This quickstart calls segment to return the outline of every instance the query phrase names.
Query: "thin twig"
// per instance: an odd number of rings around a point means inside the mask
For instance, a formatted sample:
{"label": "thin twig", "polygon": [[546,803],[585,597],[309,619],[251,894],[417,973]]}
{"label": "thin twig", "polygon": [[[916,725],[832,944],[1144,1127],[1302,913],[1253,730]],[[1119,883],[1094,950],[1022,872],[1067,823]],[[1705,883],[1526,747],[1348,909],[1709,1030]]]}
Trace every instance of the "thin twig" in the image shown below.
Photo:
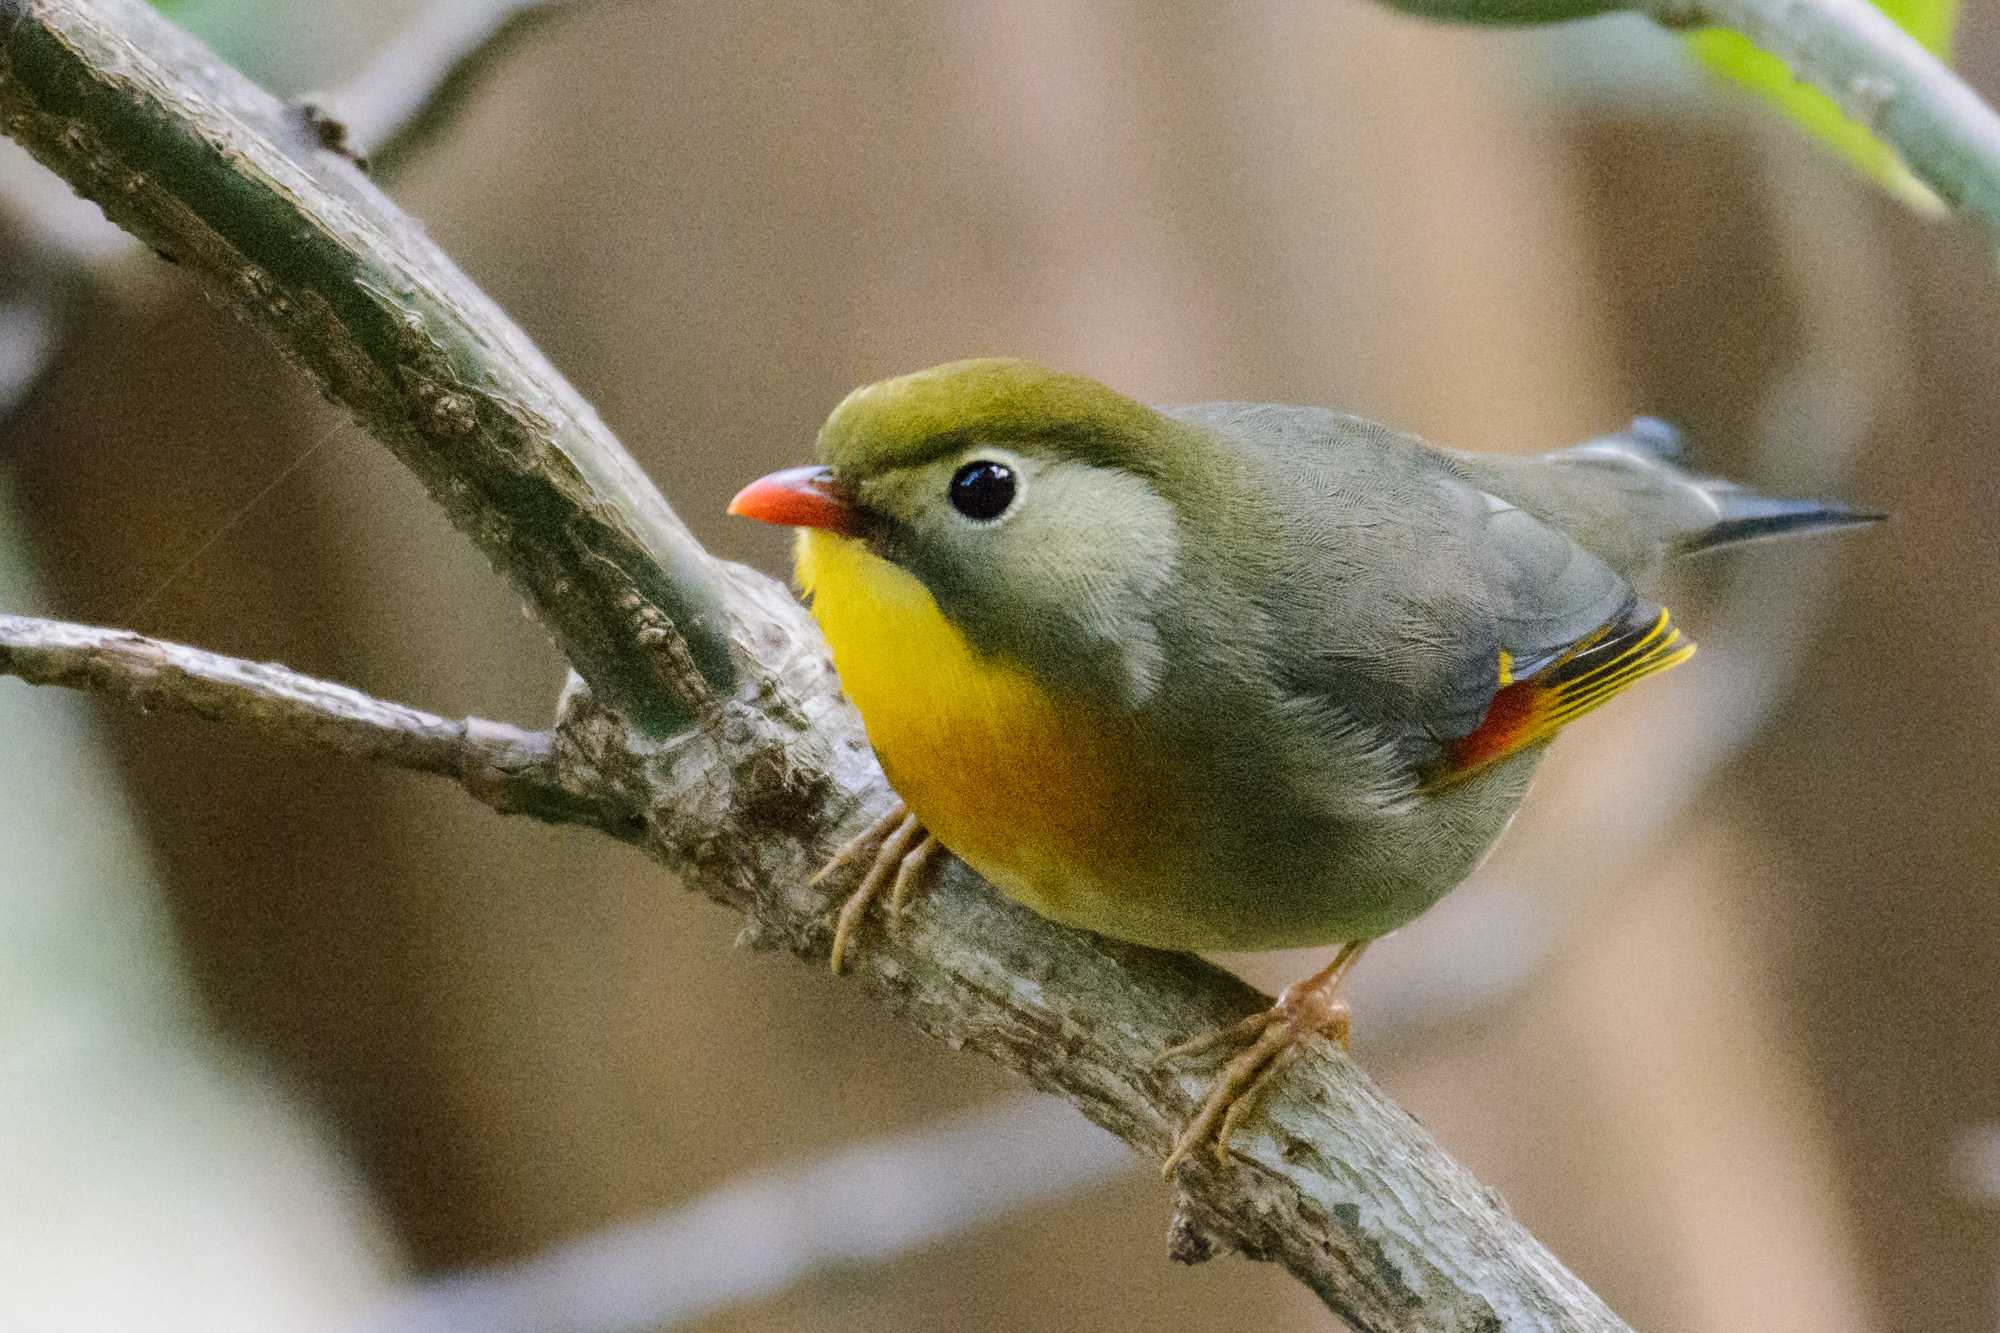
{"label": "thin twig", "polygon": [[0,673],[37,685],[63,686],[118,698],[145,711],[166,710],[250,726],[273,741],[334,753],[376,764],[452,778],[483,803],[503,812],[528,814],[552,822],[584,824],[628,841],[640,840],[644,825],[634,812],[566,780],[556,761],[552,736],[482,719],[449,720],[270,664],[254,663],[132,633],[24,616],[0,615]]}
{"label": "thin twig", "polygon": [[348,149],[378,174],[388,174],[431,143],[462,110],[474,89],[531,34],[562,14],[583,8],[592,0],[434,0],[356,76],[325,99],[321,109],[336,118]]}

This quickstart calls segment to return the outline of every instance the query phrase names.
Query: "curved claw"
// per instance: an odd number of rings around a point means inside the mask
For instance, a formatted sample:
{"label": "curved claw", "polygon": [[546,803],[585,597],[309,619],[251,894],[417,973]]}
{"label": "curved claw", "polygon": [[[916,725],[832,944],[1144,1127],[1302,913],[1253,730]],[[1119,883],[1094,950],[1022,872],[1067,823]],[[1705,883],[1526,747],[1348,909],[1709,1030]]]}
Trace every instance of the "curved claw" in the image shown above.
{"label": "curved claw", "polygon": [[839,912],[830,957],[831,968],[837,976],[843,971],[846,946],[861,917],[889,883],[894,870],[903,858],[911,843],[922,831],[914,816],[906,813],[879,845],[873,861],[859,885],[848,897]]}
{"label": "curved claw", "polygon": [[921,835],[917,843],[903,859],[895,877],[890,896],[889,910],[892,916],[900,917],[912,892],[922,886],[923,879],[944,849],[927,831],[920,830]]}
{"label": "curved claw", "polygon": [[1272,1022],[1272,1011],[1267,1010],[1249,1016],[1233,1024],[1201,1034],[1163,1050],[1154,1060],[1155,1066],[1181,1061],[1202,1054],[1219,1047],[1240,1045],[1254,1040]]}
{"label": "curved claw", "polygon": [[943,850],[900,801],[892,810],[842,847],[812,879],[815,887],[841,870],[865,860],[869,865],[861,880],[839,908],[830,953],[830,967],[836,975],[843,973],[849,943],[868,910],[888,889],[892,913],[899,915],[909,895],[922,886],[923,878]]}
{"label": "curved claw", "polygon": [[1228,1145],[1236,1129],[1258,1105],[1264,1092],[1278,1081],[1306,1050],[1306,1043],[1294,1038],[1289,1038],[1271,1054],[1252,1086],[1229,1103],[1215,1132],[1214,1151],[1218,1161],[1226,1161]]}
{"label": "curved claw", "polygon": [[871,860],[877,855],[883,842],[909,815],[907,807],[899,800],[888,812],[840,847],[815,874],[808,887],[817,887],[844,868],[866,857]]}
{"label": "curved claw", "polygon": [[1226,1046],[1246,1046],[1223,1067],[1198,1109],[1178,1137],[1162,1169],[1167,1178],[1198,1147],[1211,1140],[1218,1161],[1226,1160],[1229,1140],[1256,1107],[1266,1090],[1289,1069],[1316,1035],[1329,1036],[1346,1050],[1351,1026],[1349,1008],[1337,991],[1366,945],[1365,941],[1346,944],[1325,970],[1286,989],[1269,1010],[1171,1047],[1155,1059],[1158,1064]]}

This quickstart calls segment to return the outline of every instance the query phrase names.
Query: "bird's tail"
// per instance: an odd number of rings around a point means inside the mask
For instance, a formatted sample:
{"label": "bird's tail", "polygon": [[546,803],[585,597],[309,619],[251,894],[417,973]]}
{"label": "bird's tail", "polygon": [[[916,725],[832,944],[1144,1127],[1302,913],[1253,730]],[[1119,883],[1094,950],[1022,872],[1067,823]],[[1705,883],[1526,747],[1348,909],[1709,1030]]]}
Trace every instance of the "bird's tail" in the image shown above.
{"label": "bird's tail", "polygon": [[1662,421],[1641,417],[1624,430],[1537,457],[1453,454],[1461,471],[1480,487],[1568,534],[1627,578],[1637,581],[1650,577],[1663,558],[1778,537],[1859,526],[1882,521],[1884,515],[1838,503],[1770,497],[1727,480],[1694,472],[1685,465],[1680,433]]}
{"label": "bird's tail", "polygon": [[1673,548],[1680,554],[1694,554],[1728,546],[1795,535],[1869,525],[1886,520],[1885,512],[1861,509],[1839,503],[1768,496],[1717,478],[1690,476],[1685,479],[1716,507],[1714,522],[1680,537]]}
{"label": "bird's tail", "polygon": [[1688,555],[1763,540],[1874,524],[1887,519],[1887,514],[1834,502],[1777,497],[1760,493],[1727,479],[1698,473],[1686,467],[1686,452],[1680,430],[1661,420],[1641,416],[1625,430],[1544,456],[1560,466],[1554,471],[1596,477],[1601,488],[1618,493],[1621,519],[1649,530],[1669,554]]}

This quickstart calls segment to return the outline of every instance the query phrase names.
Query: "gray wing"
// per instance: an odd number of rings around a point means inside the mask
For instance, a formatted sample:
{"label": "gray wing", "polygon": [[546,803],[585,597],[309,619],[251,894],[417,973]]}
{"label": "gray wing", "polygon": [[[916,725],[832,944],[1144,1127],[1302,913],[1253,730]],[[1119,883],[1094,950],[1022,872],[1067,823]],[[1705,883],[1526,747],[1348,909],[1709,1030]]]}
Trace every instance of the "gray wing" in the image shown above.
{"label": "gray wing", "polygon": [[1601,632],[1650,612],[1619,573],[1567,535],[1516,505],[1479,488],[1451,458],[1413,438],[1357,417],[1317,409],[1211,404],[1174,411],[1256,457],[1271,484],[1260,488],[1286,537],[1280,544],[1291,555],[1266,583],[1281,689],[1329,714],[1331,727],[1361,730],[1394,753],[1405,777],[1432,771],[1452,744],[1479,729],[1502,685],[1548,671]]}

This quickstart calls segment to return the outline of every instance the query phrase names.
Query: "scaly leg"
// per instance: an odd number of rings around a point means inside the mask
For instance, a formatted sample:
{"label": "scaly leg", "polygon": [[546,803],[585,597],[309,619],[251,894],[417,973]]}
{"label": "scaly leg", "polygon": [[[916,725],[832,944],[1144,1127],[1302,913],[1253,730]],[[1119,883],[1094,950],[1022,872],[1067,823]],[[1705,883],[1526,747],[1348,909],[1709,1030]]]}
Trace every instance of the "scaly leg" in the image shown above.
{"label": "scaly leg", "polygon": [[835,974],[843,972],[846,950],[858,923],[885,888],[890,890],[891,913],[899,916],[910,893],[922,886],[923,878],[942,849],[900,800],[889,812],[842,847],[814,877],[814,887],[849,866],[866,859],[868,868],[858,886],[849,894],[839,910],[829,961]]}
{"label": "scaly leg", "polygon": [[1162,1064],[1222,1047],[1244,1047],[1222,1070],[1206,1098],[1180,1134],[1162,1170],[1170,1178],[1176,1166],[1204,1142],[1213,1139],[1216,1158],[1225,1161],[1227,1145],[1234,1131],[1254,1108],[1262,1094],[1302,1054],[1309,1039],[1318,1033],[1330,1036],[1345,1050],[1349,1046],[1350,1012],[1338,989],[1369,941],[1357,941],[1344,945],[1324,971],[1286,988],[1269,1010],[1167,1049],[1158,1059]]}

